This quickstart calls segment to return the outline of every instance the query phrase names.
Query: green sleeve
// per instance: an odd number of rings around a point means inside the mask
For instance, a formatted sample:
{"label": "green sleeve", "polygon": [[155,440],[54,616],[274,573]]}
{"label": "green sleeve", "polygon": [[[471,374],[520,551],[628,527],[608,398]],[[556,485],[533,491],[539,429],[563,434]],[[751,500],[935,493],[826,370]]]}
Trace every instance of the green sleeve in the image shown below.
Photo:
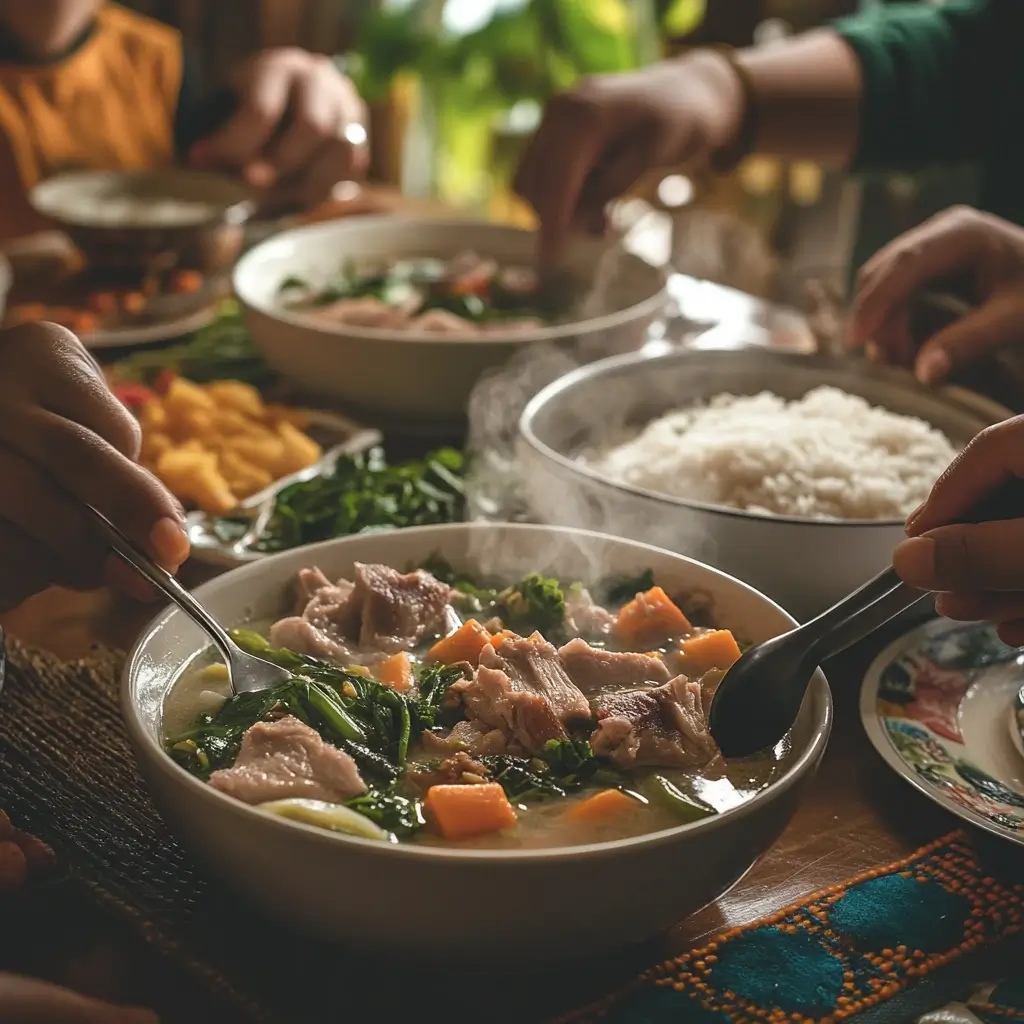
{"label": "green sleeve", "polygon": [[1015,138],[1024,130],[1024,77],[1016,54],[1024,29],[1024,0],[947,0],[945,4],[903,3],[883,5],[833,23],[833,27],[855,53],[861,65],[864,83],[861,116],[861,136],[855,167],[913,169],[931,163],[978,159],[990,153],[1001,132],[1010,130]]}

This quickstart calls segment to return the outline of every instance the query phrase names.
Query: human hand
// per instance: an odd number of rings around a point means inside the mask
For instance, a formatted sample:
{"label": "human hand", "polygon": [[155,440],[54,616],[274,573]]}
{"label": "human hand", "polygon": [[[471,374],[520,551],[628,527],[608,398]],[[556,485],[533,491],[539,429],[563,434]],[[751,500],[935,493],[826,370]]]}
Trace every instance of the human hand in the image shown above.
{"label": "human hand", "polygon": [[238,173],[253,187],[265,191],[267,205],[277,208],[312,207],[329,198],[337,182],[361,178],[366,172],[368,160],[365,107],[350,80],[340,73],[329,58],[294,48],[264,50],[244,63],[232,80],[240,102],[234,115],[217,132],[193,145],[188,158],[194,167]]}
{"label": "human hand", "polygon": [[82,996],[69,990],[44,982],[11,974],[0,974],[0,1023],[5,1024],[158,1024],[158,1017],[150,1011],[138,1008],[116,1006]]}
{"label": "human hand", "polygon": [[90,503],[172,572],[188,557],[189,545],[181,526],[183,515],[180,506],[159,481],[136,463],[142,438],[137,422],[108,389],[100,369],[74,335],[53,323],[34,323],[0,331],[0,531],[0,610],[11,609],[33,594],[55,584],[80,589],[92,588],[106,581],[143,600],[152,596],[149,588],[113,554],[80,503]]}
{"label": "human hand", "polygon": [[742,121],[743,93],[741,83],[724,57],[711,51],[699,51],[685,57],[662,62],[636,72],[585,79],[569,91],[549,100],[539,129],[527,147],[515,178],[515,190],[532,205],[540,221],[541,259],[555,261],[572,229],[600,235],[606,227],[605,206],[623,194],[649,170],[706,162],[715,151],[728,143]]}
{"label": "human hand", "polygon": [[939,478],[926,501],[908,518],[906,530],[910,538],[895,549],[892,566],[907,584],[940,593],[935,606],[941,615],[960,621],[989,621],[997,625],[1000,638],[1010,646],[1024,646],[1024,504],[1019,508],[1020,518],[948,526],[1011,481],[1024,478],[1024,416],[1017,416],[980,432]]}
{"label": "human hand", "polygon": [[[847,343],[852,349],[868,345],[886,362],[912,367],[923,383],[939,383],[953,371],[1024,335],[1024,297],[1020,291],[1024,278],[1024,228],[967,207],[952,207],[898,238],[873,256],[859,273]],[[975,308],[967,315],[933,335],[918,350],[911,332],[910,310],[913,297],[922,288],[951,279],[964,279],[970,286]]]}

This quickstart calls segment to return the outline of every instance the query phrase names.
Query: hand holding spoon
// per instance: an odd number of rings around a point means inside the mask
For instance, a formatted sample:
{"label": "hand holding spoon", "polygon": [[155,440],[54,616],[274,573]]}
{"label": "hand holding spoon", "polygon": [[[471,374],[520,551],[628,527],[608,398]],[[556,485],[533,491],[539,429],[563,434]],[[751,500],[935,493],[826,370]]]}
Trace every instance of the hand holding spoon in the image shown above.
{"label": "hand holding spoon", "polygon": [[[709,715],[710,732],[726,758],[748,757],[777,743],[795,722],[809,682],[818,666],[932,594],[904,585],[891,567],[808,623],[747,650],[727,672],[714,696]],[[971,513],[958,520],[962,523],[975,523],[1024,517],[1024,481],[1013,479],[975,506]]]}
{"label": "hand holding spoon", "polygon": [[233,694],[268,689],[288,680],[292,674],[284,668],[243,651],[200,602],[182,586],[174,576],[161,567],[139,549],[99,512],[87,504],[86,509],[117,555],[127,564],[158,589],[205,632],[220,651],[229,674]]}

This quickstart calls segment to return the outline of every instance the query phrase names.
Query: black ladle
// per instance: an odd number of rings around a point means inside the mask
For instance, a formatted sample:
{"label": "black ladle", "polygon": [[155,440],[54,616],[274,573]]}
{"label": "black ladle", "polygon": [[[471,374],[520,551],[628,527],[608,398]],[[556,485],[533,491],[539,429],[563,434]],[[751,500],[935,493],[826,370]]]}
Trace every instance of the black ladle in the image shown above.
{"label": "black ladle", "polygon": [[[768,749],[780,741],[796,721],[808,684],[819,664],[856,643],[907,609],[934,595],[903,584],[891,567],[840,602],[806,624],[747,650],[725,675],[713,699],[709,715],[710,731],[725,758],[740,758]],[[1024,518],[1024,480],[1013,478],[956,522],[971,523]]]}

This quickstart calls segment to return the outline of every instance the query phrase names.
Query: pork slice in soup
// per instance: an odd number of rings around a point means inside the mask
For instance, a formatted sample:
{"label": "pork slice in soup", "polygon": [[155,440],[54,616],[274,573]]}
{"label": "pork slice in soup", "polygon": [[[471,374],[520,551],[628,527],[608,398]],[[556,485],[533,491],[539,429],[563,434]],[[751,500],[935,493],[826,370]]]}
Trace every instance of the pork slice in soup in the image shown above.
{"label": "pork slice in soup", "polygon": [[788,755],[784,745],[760,758],[731,764],[722,760],[708,731],[706,715],[716,685],[741,650],[729,630],[694,627],[682,607],[646,574],[640,588],[603,602],[591,595],[614,592],[610,584],[589,590],[532,573],[512,585],[466,576],[433,559],[427,568],[404,571],[384,565],[356,565],[351,579],[332,581],[316,568],[302,570],[296,581],[296,613],[271,624],[267,633],[236,629],[235,638],[243,647],[289,668],[293,677],[271,691],[212,701],[204,676],[215,668],[189,668],[171,691],[165,711],[168,752],[181,766],[228,795],[266,810],[343,832],[395,842],[497,848],[565,846],[639,835],[701,819],[742,802],[773,779]]}

